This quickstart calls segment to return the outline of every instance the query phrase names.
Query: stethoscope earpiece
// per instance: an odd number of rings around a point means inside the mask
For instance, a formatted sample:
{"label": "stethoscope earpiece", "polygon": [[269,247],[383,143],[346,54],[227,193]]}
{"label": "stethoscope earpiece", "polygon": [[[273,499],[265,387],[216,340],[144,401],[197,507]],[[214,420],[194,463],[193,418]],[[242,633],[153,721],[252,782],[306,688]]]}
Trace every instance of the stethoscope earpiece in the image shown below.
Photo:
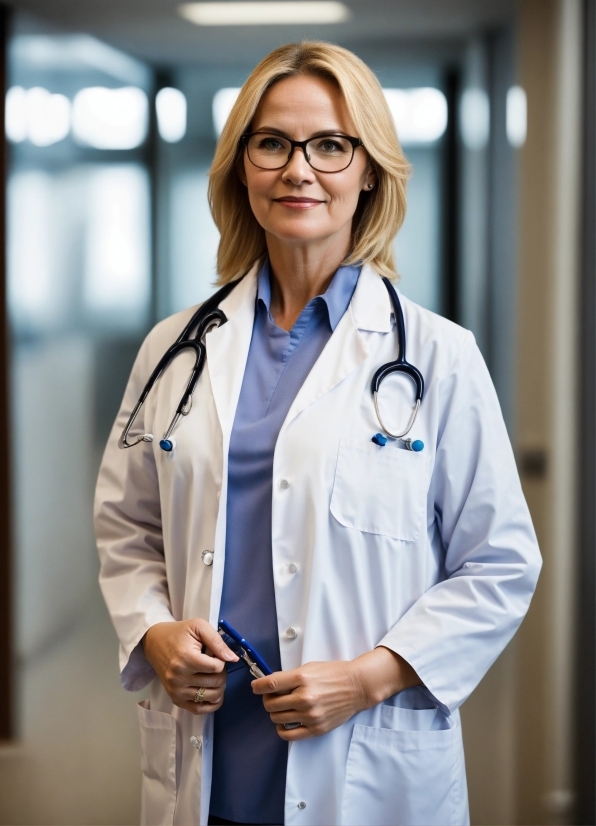
{"label": "stethoscope earpiece", "polygon": [[372,437],[371,441],[377,445],[381,447],[385,446],[388,440],[386,436],[381,433],[377,433]]}
{"label": "stethoscope earpiece", "polygon": [[165,452],[169,453],[173,451],[176,445],[175,440],[171,439],[167,439],[163,438],[165,439],[160,440],[159,445],[161,449]]}

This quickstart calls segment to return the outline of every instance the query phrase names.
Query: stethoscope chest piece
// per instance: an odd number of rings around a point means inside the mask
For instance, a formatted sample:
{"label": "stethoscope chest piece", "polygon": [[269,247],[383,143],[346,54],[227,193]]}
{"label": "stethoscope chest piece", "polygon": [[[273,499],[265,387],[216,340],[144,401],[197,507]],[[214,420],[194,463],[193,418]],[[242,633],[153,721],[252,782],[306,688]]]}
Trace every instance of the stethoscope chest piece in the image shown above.
{"label": "stethoscope chest piece", "polygon": [[[398,355],[395,361],[389,362],[378,368],[373,377],[371,384],[371,389],[376,417],[383,432],[378,432],[373,435],[372,442],[380,447],[384,447],[390,439],[399,441],[405,449],[418,453],[424,449],[424,444],[420,439],[413,440],[407,436],[414,426],[424,394],[424,380],[420,371],[406,360],[406,338],[404,316],[399,297],[388,279],[383,276],[383,281],[389,294],[395,320],[398,349]],[[383,380],[389,376],[396,373],[407,376],[413,383],[415,390],[415,404],[406,427],[401,433],[392,433],[384,423],[380,412],[378,396]]]}

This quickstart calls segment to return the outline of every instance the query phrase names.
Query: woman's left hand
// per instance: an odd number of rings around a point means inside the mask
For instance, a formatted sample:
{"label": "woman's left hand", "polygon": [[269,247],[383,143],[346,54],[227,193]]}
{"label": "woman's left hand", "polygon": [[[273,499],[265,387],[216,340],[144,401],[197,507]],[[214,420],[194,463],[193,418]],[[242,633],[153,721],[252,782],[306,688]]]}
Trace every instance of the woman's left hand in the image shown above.
{"label": "woman's left hand", "polygon": [[[381,647],[350,661],[311,662],[290,671],[279,672],[253,681],[252,687],[255,694],[263,695],[264,708],[268,711],[280,737],[290,742],[321,735],[339,726],[355,714],[380,702],[397,692],[421,682],[416,673],[404,659],[388,649]],[[283,723],[301,723],[299,728],[285,729]]]}

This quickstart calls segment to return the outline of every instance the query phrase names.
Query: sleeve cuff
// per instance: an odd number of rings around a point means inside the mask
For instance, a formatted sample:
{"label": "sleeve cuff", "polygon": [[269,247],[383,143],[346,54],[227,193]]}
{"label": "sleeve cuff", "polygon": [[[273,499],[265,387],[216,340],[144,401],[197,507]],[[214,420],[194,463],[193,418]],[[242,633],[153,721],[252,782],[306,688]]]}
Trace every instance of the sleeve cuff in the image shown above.
{"label": "sleeve cuff", "polygon": [[374,647],[384,647],[392,651],[402,657],[416,672],[422,682],[422,689],[429,699],[444,715],[449,716],[455,710],[445,704],[434,692],[432,688],[432,679],[424,664],[418,660],[415,652],[406,646],[396,645],[387,639],[383,639]]}

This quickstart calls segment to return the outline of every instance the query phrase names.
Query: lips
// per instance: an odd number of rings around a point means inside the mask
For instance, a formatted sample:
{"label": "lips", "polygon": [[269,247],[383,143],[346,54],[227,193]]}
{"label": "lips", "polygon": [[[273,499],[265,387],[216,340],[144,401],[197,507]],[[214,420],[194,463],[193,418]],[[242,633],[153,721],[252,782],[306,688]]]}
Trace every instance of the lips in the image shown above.
{"label": "lips", "polygon": [[287,196],[273,200],[288,208],[295,209],[308,209],[316,207],[323,203],[323,201],[311,198]]}

